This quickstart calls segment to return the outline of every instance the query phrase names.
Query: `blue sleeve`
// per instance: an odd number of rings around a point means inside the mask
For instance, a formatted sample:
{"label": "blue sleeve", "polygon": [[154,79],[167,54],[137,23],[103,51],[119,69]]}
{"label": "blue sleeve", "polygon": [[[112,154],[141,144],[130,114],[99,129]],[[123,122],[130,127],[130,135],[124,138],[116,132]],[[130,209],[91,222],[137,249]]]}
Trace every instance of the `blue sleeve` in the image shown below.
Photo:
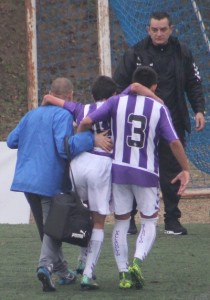
{"label": "blue sleeve", "polygon": [[7,146],[12,149],[16,149],[18,148],[19,140],[20,129],[21,129],[23,125],[28,114],[26,114],[21,120],[17,126],[10,132],[7,138]]}
{"label": "blue sleeve", "polygon": [[67,159],[67,155],[65,150],[65,146],[64,142],[65,138],[66,135],[71,136],[74,134],[73,129],[73,116],[63,109],[59,109],[61,110],[57,112],[54,117],[53,126],[54,135],[55,143],[57,150],[59,154],[62,158]]}
{"label": "blue sleeve", "polygon": [[71,158],[72,159],[77,155],[85,151],[89,151],[93,149],[94,145],[94,138],[93,134],[89,131],[84,132],[78,133],[72,136],[70,136],[68,141]]}
{"label": "blue sleeve", "polygon": [[18,126],[10,132],[7,138],[7,146],[12,149],[16,149],[18,148],[19,134],[19,128]]}
{"label": "blue sleeve", "polygon": [[64,158],[67,158],[67,154],[65,148],[65,136],[69,136],[68,144],[69,146],[69,150],[71,158],[72,159],[77,155],[83,152],[92,150],[94,146],[94,138],[93,134],[89,131],[75,134],[75,136],[73,132],[73,118],[71,114],[70,114],[66,111],[62,109],[59,114],[56,115],[56,120],[54,117],[54,129],[56,145],[59,155]]}

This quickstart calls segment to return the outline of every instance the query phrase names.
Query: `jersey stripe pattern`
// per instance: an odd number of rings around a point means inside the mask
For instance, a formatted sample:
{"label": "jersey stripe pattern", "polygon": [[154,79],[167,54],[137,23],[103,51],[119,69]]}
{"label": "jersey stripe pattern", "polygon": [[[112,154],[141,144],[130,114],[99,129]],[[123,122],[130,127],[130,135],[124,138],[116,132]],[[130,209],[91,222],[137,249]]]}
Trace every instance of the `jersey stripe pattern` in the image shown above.
{"label": "jersey stripe pattern", "polygon": [[130,94],[126,95],[116,96],[111,98],[99,109],[94,113],[89,115],[94,122],[111,117],[112,120],[111,125],[114,141],[114,157],[112,169],[112,179],[114,183],[123,184],[133,184],[146,187],[154,186],[158,186],[159,182],[158,151],[158,143],[160,138],[164,138],[168,142],[179,139],[172,124],[170,113],[166,107],[158,102],[150,98]]}
{"label": "jersey stripe pattern", "polygon": [[[104,101],[100,101],[93,103],[87,104],[85,105],[79,102],[71,102],[65,101],[64,108],[68,110],[68,111],[72,113],[77,125],[79,125],[82,119],[88,115],[93,112],[98,108],[104,103]],[[105,120],[94,124],[92,128],[95,135],[96,134],[101,133],[107,130],[109,131],[107,135],[111,135],[110,125],[110,121],[109,120]],[[111,152],[106,152],[100,148],[98,147],[93,147],[95,148],[91,151],[91,153],[100,155],[105,156],[112,157],[113,154],[111,150]]]}
{"label": "jersey stripe pattern", "polygon": [[[97,102],[84,105],[84,109],[82,110],[80,110],[80,114],[78,116],[77,120],[77,124],[79,124],[83,118],[87,116],[91,113],[93,112],[100,107],[103,103],[104,105],[104,101],[97,101]],[[101,121],[94,124],[92,128],[94,134],[98,134],[103,132],[107,130],[109,131],[108,134],[110,137],[111,133],[111,127],[109,119],[104,121]],[[95,148],[91,151],[90,152],[94,154],[105,156],[112,157],[113,152],[106,152],[100,148],[98,147],[93,147]]]}

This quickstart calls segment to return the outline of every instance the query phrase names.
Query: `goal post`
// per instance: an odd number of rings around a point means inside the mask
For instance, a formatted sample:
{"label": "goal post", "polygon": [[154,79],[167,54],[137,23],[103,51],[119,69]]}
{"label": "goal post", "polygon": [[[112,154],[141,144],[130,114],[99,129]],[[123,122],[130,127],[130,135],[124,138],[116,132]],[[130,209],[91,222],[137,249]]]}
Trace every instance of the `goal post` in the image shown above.
{"label": "goal post", "polygon": [[98,35],[98,40],[99,60],[99,72],[101,75],[112,76],[111,56],[110,41],[110,36],[109,15],[109,4],[108,0],[97,0],[97,15]]}
{"label": "goal post", "polygon": [[28,105],[28,109],[30,110],[37,107],[38,105],[38,88],[37,67],[37,47],[36,20],[36,0],[25,0],[26,19],[27,37],[27,89]]}
{"label": "goal post", "polygon": [[[26,19],[27,37],[27,85],[28,107],[29,110],[34,108],[38,106],[38,92],[39,88],[38,77],[38,71],[37,58],[38,54],[37,43],[37,29],[36,12],[37,14],[36,5],[37,0],[25,0]],[[109,0],[96,0],[97,10],[97,18],[98,46],[99,68],[99,74],[101,75],[112,76],[111,53],[110,43],[109,8]],[[50,2],[48,5],[50,6]]]}
{"label": "goal post", "polygon": [[207,34],[205,25],[202,18],[200,11],[197,4],[195,0],[191,0],[192,5],[195,13],[199,22],[202,34],[203,34],[203,37],[207,47],[208,52],[210,52],[210,42]]}

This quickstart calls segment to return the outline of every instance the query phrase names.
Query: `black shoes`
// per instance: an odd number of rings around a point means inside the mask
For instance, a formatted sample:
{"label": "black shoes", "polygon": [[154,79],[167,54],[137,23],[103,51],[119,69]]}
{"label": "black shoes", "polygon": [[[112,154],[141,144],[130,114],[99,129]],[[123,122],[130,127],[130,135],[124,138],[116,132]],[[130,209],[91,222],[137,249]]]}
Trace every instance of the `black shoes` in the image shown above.
{"label": "black shoes", "polygon": [[128,234],[134,235],[137,234],[138,231],[136,226],[134,217],[131,217],[130,222],[130,226],[128,230]]}
{"label": "black shoes", "polygon": [[165,234],[174,235],[187,235],[187,229],[182,226],[178,220],[169,220],[171,221],[166,221],[165,224]]}
{"label": "black shoes", "polygon": [[[165,221],[165,229],[164,233],[170,235],[187,235],[187,229],[181,225],[181,223],[176,219],[172,219]],[[135,218],[133,217],[131,217],[130,221],[130,225],[128,230],[128,234],[134,235],[137,234],[138,231],[135,222]]]}

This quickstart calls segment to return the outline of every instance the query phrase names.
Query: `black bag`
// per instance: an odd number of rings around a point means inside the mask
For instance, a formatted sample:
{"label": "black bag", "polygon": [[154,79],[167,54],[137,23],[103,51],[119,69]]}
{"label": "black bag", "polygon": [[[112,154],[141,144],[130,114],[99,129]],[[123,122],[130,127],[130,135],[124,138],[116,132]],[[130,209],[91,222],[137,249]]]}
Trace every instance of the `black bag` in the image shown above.
{"label": "black bag", "polygon": [[[75,190],[68,193],[60,194],[53,197],[48,216],[46,222],[44,226],[44,232],[51,237],[62,242],[64,242],[76,245],[83,247],[87,246],[91,237],[93,225],[91,214],[88,208],[82,202],[78,195],[74,180],[72,171],[69,165],[72,177],[72,184]],[[68,136],[65,140],[65,145],[69,160],[70,160],[70,156],[68,150]]]}
{"label": "black bag", "polygon": [[91,214],[88,208],[83,205],[76,192],[71,192],[67,194],[60,194],[52,198],[52,203],[50,209],[44,228],[44,232],[51,237],[62,242],[64,242],[84,247],[88,245],[91,236],[92,230],[92,221]]}

